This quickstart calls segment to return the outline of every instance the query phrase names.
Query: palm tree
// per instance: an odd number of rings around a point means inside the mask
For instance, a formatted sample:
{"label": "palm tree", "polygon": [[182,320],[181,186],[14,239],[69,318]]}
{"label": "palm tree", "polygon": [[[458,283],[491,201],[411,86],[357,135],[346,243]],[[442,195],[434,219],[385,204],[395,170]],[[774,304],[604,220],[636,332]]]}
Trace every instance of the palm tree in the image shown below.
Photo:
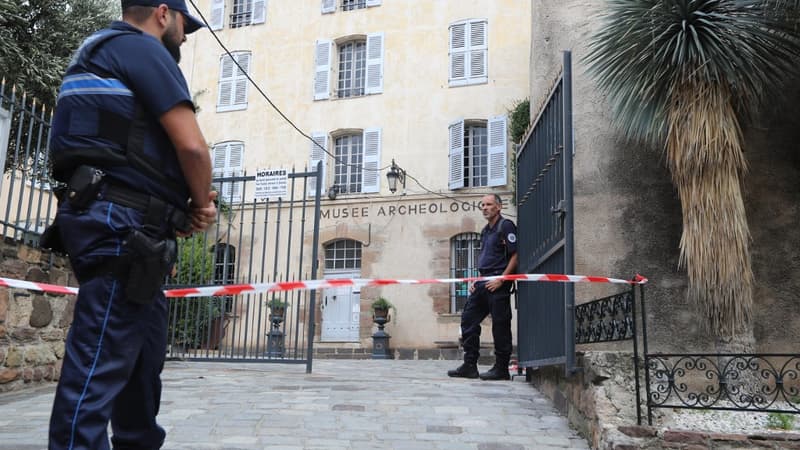
{"label": "palm tree", "polygon": [[753,276],[749,246],[750,236],[740,185],[747,166],[743,150],[742,126],[790,75],[796,73],[800,52],[800,37],[796,13],[800,0],[606,0],[607,9],[602,16],[603,28],[592,36],[587,61],[600,87],[610,97],[617,122],[628,137],[665,150],[667,164],[682,203],[683,232],[680,244],[680,265],[687,268],[689,280],[688,298],[701,306],[712,332],[721,337],[750,331],[753,300]]}

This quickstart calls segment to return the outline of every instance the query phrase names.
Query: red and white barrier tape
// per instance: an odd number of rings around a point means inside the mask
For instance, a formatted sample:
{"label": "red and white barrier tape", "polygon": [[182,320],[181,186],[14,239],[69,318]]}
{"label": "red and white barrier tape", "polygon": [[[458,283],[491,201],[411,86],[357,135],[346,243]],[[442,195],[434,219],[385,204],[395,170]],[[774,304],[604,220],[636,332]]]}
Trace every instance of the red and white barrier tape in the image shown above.
{"label": "red and white barrier tape", "polygon": [[[435,279],[406,280],[398,279],[330,279],[265,283],[199,287],[165,290],[166,297],[199,297],[236,295],[246,293],[256,293],[343,287],[344,286],[363,287],[367,286],[410,285],[486,281],[496,279],[512,281],[567,282],[576,283],[580,282],[626,284],[645,284],[648,280],[644,277],[638,275],[632,280],[593,276],[550,274],[514,274],[501,276]],[[78,288],[25,281],[0,277],[0,287],[10,287],[57,294],[78,294]]]}

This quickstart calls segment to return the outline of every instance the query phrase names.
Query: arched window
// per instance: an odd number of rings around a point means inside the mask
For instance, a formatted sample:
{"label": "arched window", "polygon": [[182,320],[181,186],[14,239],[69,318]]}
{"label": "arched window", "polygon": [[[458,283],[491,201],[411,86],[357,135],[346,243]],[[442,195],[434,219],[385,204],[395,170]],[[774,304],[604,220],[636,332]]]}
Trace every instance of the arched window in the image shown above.
{"label": "arched window", "polygon": [[325,270],[352,270],[361,268],[361,253],[362,247],[360,242],[349,239],[342,239],[331,242],[325,246]]}
{"label": "arched window", "polygon": [[[462,233],[451,238],[451,257],[450,270],[452,278],[464,278],[478,275],[478,259],[480,252],[481,242],[479,233]],[[456,283],[451,284],[451,313],[462,312],[467,299],[469,295],[469,282]]]}

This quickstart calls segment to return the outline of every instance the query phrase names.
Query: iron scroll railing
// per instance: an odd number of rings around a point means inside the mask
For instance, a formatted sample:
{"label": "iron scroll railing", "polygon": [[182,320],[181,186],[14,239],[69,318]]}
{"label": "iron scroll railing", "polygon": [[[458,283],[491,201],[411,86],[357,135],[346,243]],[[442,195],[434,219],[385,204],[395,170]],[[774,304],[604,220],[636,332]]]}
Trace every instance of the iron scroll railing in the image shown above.
{"label": "iron scroll railing", "polygon": [[[629,290],[610,296],[601,298],[575,306],[575,344],[587,344],[631,340],[633,344],[633,360],[636,400],[637,423],[641,424],[642,416],[640,370],[641,361],[638,344],[638,336],[636,308],[637,293],[643,309],[644,301],[644,285],[632,285]],[[646,340],[644,331],[642,339]]]}

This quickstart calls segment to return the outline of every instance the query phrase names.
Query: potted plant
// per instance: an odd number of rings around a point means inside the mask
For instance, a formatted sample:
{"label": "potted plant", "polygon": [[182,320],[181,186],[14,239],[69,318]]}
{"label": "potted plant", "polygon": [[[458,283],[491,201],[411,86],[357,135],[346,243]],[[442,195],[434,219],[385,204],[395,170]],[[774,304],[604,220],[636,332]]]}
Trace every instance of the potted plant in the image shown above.
{"label": "potted plant", "polygon": [[371,307],[373,311],[373,320],[378,319],[384,319],[387,323],[390,319],[388,315],[389,309],[395,309],[394,305],[385,298],[383,297],[379,297],[371,303]]}
{"label": "potted plant", "polygon": [[284,318],[285,310],[288,306],[288,302],[282,299],[278,298],[273,298],[267,303],[270,309],[270,316]]}

